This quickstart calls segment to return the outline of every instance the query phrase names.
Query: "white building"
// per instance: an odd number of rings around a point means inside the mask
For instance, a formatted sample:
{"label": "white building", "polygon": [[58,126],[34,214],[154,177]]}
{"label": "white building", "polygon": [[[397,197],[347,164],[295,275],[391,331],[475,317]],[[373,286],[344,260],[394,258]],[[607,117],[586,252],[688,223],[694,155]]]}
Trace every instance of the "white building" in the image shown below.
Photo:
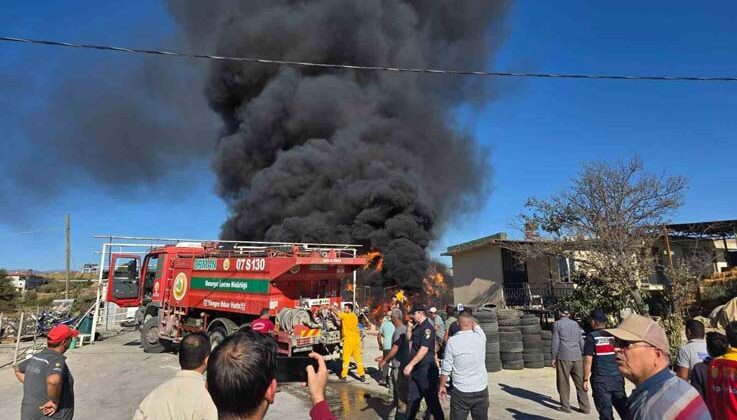
{"label": "white building", "polygon": [[7,277],[11,280],[11,283],[19,293],[24,293],[28,290],[33,290],[49,282],[48,279],[33,273],[32,271],[24,272],[10,272]]}

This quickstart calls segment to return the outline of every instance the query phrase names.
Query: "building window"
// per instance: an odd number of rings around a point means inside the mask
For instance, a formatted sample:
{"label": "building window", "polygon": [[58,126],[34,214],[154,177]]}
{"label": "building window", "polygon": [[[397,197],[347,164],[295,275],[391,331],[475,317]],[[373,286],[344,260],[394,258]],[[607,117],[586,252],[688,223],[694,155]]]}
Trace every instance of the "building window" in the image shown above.
{"label": "building window", "polygon": [[573,283],[573,274],[576,268],[574,259],[569,257],[559,256],[558,259],[558,265],[560,277],[561,282],[566,283]]}

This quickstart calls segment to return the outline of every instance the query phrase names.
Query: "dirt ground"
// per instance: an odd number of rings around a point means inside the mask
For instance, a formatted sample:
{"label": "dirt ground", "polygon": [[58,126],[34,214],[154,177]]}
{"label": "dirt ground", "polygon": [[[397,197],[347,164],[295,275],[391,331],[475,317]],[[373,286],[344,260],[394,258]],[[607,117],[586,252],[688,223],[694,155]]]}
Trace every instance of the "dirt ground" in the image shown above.
{"label": "dirt ground", "polygon": [[[137,405],[152,389],[172,376],[178,369],[177,357],[172,354],[144,354],[141,348],[137,331],[126,331],[113,335],[108,335],[103,341],[67,352],[68,364],[75,379],[76,410],[75,419],[130,419]],[[584,415],[580,413],[564,414],[557,410],[558,405],[554,369],[547,368],[516,371],[505,371],[489,374],[490,406],[490,419],[595,419],[597,414]],[[344,385],[332,374],[327,393],[327,400],[337,417],[347,419],[366,419],[389,418],[391,410],[389,392],[371,379],[364,385],[352,378]],[[267,419],[290,418],[308,418],[310,403],[307,390],[298,384],[283,384],[274,403],[267,414]],[[0,405],[9,416],[3,418],[17,418],[14,413],[19,413],[23,387],[15,378],[11,367],[5,367],[0,372]],[[379,355],[374,337],[364,339],[364,356],[369,373],[376,373],[374,358]],[[447,401],[443,404],[447,415],[449,411]],[[571,406],[577,407],[574,394]]]}

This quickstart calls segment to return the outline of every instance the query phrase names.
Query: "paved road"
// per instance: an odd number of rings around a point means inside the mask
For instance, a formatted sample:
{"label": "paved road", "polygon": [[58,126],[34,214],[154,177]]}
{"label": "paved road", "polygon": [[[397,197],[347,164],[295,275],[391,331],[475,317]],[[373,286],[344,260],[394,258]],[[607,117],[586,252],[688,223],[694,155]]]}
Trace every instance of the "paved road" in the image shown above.
{"label": "paved road", "polygon": [[[131,419],[138,403],[154,388],[172,376],[179,369],[177,356],[173,354],[145,354],[140,347],[137,332],[126,332],[119,335],[110,337],[98,343],[73,350],[67,353],[69,367],[75,379],[75,395],[76,401],[75,420],[84,420],[103,419],[108,420]],[[0,405],[5,413],[19,413],[7,416],[3,413],[0,417],[10,419],[19,417],[22,394],[22,386],[17,381],[11,368],[5,368],[0,373]],[[303,400],[287,392],[280,392],[275,404],[270,408],[267,418],[276,419],[292,416],[296,413],[306,413],[309,409],[307,400]]]}
{"label": "paved road", "polygon": [[[140,347],[137,332],[130,331],[107,337],[104,341],[67,352],[68,363],[75,378],[76,420],[99,419],[107,420],[130,419],[137,405],[152,389],[172,376],[179,369],[175,354],[145,354]],[[560,419],[596,419],[596,414],[585,415],[578,413],[563,415],[559,412],[555,387],[555,375],[552,368],[495,372],[489,376],[491,405],[489,412],[492,419]],[[339,383],[332,374],[326,395],[330,406],[339,418],[360,420],[386,418],[391,411],[388,392],[371,379],[365,385],[352,378],[347,384]],[[281,386],[275,402],[267,414],[267,419],[293,420],[307,418],[310,407],[309,395],[306,389],[297,384],[286,384]],[[11,367],[0,370],[0,406],[3,411],[2,418],[17,418],[15,413],[19,413],[22,388],[13,375]],[[378,354],[374,337],[364,339],[364,360],[371,361],[368,366],[376,366],[372,361]],[[448,401],[444,405],[448,414]],[[572,401],[575,408],[575,395]]]}

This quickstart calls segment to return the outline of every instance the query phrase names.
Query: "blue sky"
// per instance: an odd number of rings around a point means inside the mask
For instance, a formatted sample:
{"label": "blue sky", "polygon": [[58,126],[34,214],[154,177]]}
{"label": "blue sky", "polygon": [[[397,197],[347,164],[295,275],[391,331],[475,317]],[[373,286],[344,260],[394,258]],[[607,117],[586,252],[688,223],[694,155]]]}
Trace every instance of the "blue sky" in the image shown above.
{"label": "blue sky", "polygon": [[[737,218],[737,117],[737,83],[646,82],[527,79],[494,80],[495,95],[483,108],[458,110],[458,124],[475,135],[476,139],[492,152],[493,191],[483,207],[450,222],[431,250],[436,255],[450,245],[500,231],[512,232],[511,224],[529,196],[546,196],[560,190],[584,162],[641,156],[648,170],[687,176],[689,183],[685,204],[673,218],[676,222]],[[546,1],[515,2],[507,22],[507,38],[490,68],[497,70],[574,73],[701,75],[737,75],[737,3],[726,1],[699,4],[683,1],[620,2]],[[214,179],[205,161],[189,165],[186,186],[167,178],[130,195],[133,199],[120,199],[129,192],[80,183],[35,206],[5,202],[23,217],[0,220],[0,267],[46,269],[64,267],[64,213],[72,214],[73,265],[94,261],[99,242],[90,237],[97,233],[177,237],[215,238],[226,215],[225,205],[213,193]],[[165,11],[157,2],[16,2],[0,15],[3,35],[155,47],[175,30]],[[72,75],[87,60],[121,60],[105,54],[0,43],[0,105],[13,103],[18,110],[0,117],[0,139],[5,157],[23,149],[22,112],[43,102],[45,92],[58,74]],[[37,115],[34,122],[41,125],[54,114]]]}

